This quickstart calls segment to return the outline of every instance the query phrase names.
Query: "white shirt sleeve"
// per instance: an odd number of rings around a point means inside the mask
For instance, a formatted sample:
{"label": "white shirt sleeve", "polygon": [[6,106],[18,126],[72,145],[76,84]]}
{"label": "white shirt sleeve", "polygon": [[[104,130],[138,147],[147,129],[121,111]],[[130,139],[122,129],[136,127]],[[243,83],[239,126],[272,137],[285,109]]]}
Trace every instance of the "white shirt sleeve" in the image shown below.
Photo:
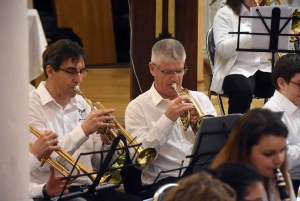
{"label": "white shirt sleeve", "polygon": [[[224,59],[228,59],[238,54],[236,50],[237,46],[237,41],[238,37],[237,34],[230,34],[227,32],[236,32],[237,30],[237,25],[233,24],[237,21],[237,17],[229,7],[225,6],[218,11],[214,19],[213,31],[214,33],[214,39],[216,47],[216,52]],[[251,44],[251,36],[249,35],[243,34],[245,35],[240,35],[240,45],[239,43],[240,48],[249,48]],[[250,29],[249,25],[244,25],[246,26],[241,26],[241,30],[239,31],[250,31]]]}
{"label": "white shirt sleeve", "polygon": [[30,182],[29,185],[28,189],[29,191],[29,198],[43,198],[42,190],[44,185],[46,184],[38,184]]}
{"label": "white shirt sleeve", "polygon": [[39,167],[40,163],[40,162],[30,151],[29,154],[29,172],[30,174]]}
{"label": "white shirt sleeve", "polygon": [[169,136],[172,132],[171,131],[175,123],[175,122],[171,121],[168,117],[163,114],[156,122],[152,122],[154,127],[151,130],[147,125],[145,114],[143,113],[141,107],[136,101],[130,103],[126,109],[125,113],[125,117],[126,129],[132,136],[136,141],[141,142],[143,147],[153,147],[159,152],[160,147],[164,145],[168,140]]}
{"label": "white shirt sleeve", "polygon": [[[44,185],[45,184],[38,184],[30,182],[28,187],[29,197],[30,198],[42,198],[42,189]],[[40,164],[40,162],[30,151],[29,153],[29,173],[31,174],[34,170],[38,168]]]}

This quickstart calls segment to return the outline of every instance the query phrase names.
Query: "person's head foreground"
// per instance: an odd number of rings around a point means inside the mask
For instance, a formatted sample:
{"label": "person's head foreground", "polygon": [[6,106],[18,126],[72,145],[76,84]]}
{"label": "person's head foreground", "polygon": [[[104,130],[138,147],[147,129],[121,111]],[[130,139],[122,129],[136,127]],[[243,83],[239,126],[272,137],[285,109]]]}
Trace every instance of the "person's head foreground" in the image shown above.
{"label": "person's head foreground", "polygon": [[164,201],[181,201],[185,200],[194,201],[235,201],[235,192],[231,187],[226,184],[215,178],[210,174],[206,172],[197,172],[187,177],[183,178],[177,182],[178,186],[175,186],[171,189],[169,191]]}

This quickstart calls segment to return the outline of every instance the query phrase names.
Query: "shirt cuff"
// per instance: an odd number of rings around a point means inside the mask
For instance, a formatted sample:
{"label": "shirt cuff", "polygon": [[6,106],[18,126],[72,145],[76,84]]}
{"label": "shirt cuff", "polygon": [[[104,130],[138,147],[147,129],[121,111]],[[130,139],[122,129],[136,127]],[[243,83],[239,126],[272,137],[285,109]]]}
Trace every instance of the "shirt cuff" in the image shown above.
{"label": "shirt cuff", "polygon": [[44,185],[46,184],[42,184],[30,183],[29,186],[29,198],[43,198],[42,190]]}
{"label": "shirt cuff", "polygon": [[79,125],[79,126],[69,133],[69,134],[71,138],[75,145],[76,144],[77,146],[81,146],[85,141],[89,139],[89,137],[85,135],[85,134],[82,129],[81,125]]}
{"label": "shirt cuff", "polygon": [[30,151],[29,153],[29,170],[30,174],[40,166],[40,162]]}

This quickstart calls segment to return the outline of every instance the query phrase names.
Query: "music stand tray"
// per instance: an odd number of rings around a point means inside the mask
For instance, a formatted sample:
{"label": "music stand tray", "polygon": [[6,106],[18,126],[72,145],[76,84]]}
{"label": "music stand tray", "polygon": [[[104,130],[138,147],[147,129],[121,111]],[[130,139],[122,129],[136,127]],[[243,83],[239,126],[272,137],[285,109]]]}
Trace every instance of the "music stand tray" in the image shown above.
{"label": "music stand tray", "polygon": [[186,156],[191,158],[188,166],[186,170],[183,175],[184,176],[191,174],[199,169],[210,165],[215,157],[223,147],[227,141],[227,139],[233,128],[236,122],[243,114],[231,114],[217,117],[208,117],[203,119],[199,128],[191,156]]}

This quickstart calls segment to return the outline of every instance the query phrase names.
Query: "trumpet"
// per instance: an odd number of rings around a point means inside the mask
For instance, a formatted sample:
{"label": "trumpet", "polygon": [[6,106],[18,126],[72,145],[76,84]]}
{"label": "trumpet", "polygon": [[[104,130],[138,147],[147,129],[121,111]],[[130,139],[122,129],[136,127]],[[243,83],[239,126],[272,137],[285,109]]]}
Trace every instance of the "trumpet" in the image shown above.
{"label": "trumpet", "polygon": [[[157,157],[157,153],[156,149],[151,147],[147,148],[146,149],[140,146],[135,146],[134,145],[140,144],[139,143],[135,141],[135,140],[121,125],[118,121],[114,120],[108,122],[110,123],[114,123],[121,133],[126,139],[129,143],[131,145],[133,145],[136,151],[137,152],[137,156],[135,161],[138,165],[137,167],[141,169],[142,169],[148,166]],[[78,85],[74,88],[78,95],[81,95],[89,105],[90,106],[92,111],[100,110],[104,110],[106,109],[99,101],[93,102],[85,97],[85,96],[81,91]],[[110,128],[100,128],[97,132],[104,134],[111,143],[116,138],[118,134],[116,133],[114,129]],[[123,142],[119,142],[118,146],[116,147],[120,148],[124,148],[125,146]]]}
{"label": "trumpet", "polygon": [[[76,172],[76,176],[80,174],[80,171],[86,174],[87,173],[93,173],[93,171],[87,168],[85,165],[78,161],[77,164],[75,158],[65,151],[61,149],[62,150],[56,151],[57,154],[67,162],[73,166],[75,165]],[[70,176],[70,172],[69,169],[55,159],[49,156],[53,153],[52,152],[42,158],[40,162],[41,162],[41,167],[46,163],[47,163],[52,167],[59,172],[65,177],[66,177]],[[39,138],[43,134],[31,125],[29,125],[29,131]],[[110,180],[111,176],[112,175],[108,175],[103,177],[102,177],[99,183],[99,184],[103,184],[108,182]],[[98,174],[89,174],[88,176],[93,182],[96,178]],[[32,144],[33,143],[29,142],[29,148],[31,148]]]}
{"label": "trumpet", "polygon": [[180,90],[177,88],[177,84],[173,82],[172,86],[175,90],[179,97],[184,95],[188,97],[189,97],[190,101],[187,102],[183,101],[185,103],[192,103],[194,107],[193,109],[195,109],[198,115],[198,117],[195,123],[192,123],[191,120],[191,116],[190,111],[184,112],[184,113],[180,115],[180,120],[183,127],[184,131],[188,131],[187,130],[190,125],[192,129],[195,134],[196,135],[199,128],[200,128],[201,122],[204,117],[215,117],[212,115],[205,115],[201,109],[196,102],[188,89],[184,88]]}

